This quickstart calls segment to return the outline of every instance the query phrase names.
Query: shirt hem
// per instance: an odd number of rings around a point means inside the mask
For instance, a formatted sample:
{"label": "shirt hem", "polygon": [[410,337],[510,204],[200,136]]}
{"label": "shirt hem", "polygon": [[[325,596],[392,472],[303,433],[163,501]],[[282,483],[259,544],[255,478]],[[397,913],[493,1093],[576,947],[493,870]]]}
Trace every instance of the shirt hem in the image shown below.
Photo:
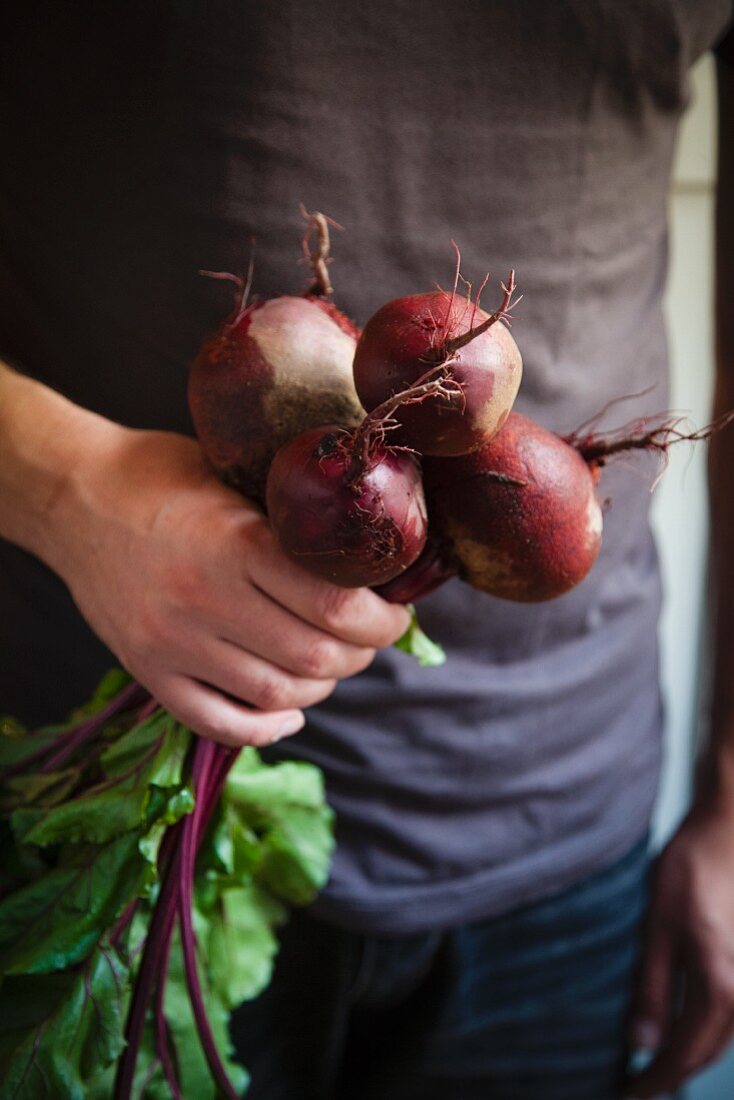
{"label": "shirt hem", "polygon": [[447,884],[397,888],[385,896],[357,900],[326,890],[310,907],[310,912],[317,918],[354,932],[390,936],[401,936],[448,928],[505,914],[517,908],[547,899],[614,864],[638,843],[650,829],[650,810],[610,843],[607,835],[581,860],[560,870],[553,849],[546,849],[523,863],[521,874],[500,869]]}

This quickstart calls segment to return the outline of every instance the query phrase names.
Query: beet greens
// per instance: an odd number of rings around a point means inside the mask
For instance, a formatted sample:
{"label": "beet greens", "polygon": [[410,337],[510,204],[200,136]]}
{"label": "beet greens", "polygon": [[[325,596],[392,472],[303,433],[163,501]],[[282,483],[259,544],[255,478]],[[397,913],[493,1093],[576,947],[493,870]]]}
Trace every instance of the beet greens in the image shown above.
{"label": "beet greens", "polygon": [[257,995],[268,982],[276,947],[275,929],[287,918],[286,904],[307,904],[326,880],[332,844],[332,814],[326,803],[319,769],[303,763],[264,764],[255,749],[232,750],[191,735],[121,671],[104,678],[92,701],[66,724],[29,734],[11,719],[0,720],[0,961],[3,976],[0,1004],[4,1035],[0,1051],[0,1096],[29,1099],[66,1096],[89,1100],[131,1097],[238,1097],[247,1085],[247,1073],[233,1061],[228,1031],[229,1013],[240,1003]]}

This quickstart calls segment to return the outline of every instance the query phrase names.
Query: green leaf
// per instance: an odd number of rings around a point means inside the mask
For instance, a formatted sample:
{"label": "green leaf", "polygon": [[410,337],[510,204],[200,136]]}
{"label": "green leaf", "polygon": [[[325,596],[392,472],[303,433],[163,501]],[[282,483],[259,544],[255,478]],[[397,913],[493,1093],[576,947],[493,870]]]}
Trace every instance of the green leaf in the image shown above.
{"label": "green leaf", "polygon": [[111,787],[105,783],[79,796],[48,809],[38,808],[21,809],[14,812],[11,820],[16,837],[19,842],[41,846],[66,842],[87,842],[102,844],[125,834],[143,822],[149,797],[149,789],[142,776],[135,774]]}
{"label": "green leaf", "polygon": [[57,804],[67,797],[80,781],[79,769],[67,769],[59,772],[20,774],[4,781],[0,790],[0,811],[4,814],[8,814],[14,809],[40,802],[46,807]]}
{"label": "green leaf", "polygon": [[257,880],[266,882],[276,895],[294,904],[303,905],[310,903],[327,881],[333,848],[332,819],[331,813],[325,808],[319,812],[295,808],[265,836],[263,860]]}
{"label": "green leaf", "polygon": [[160,712],[156,713],[143,721],[135,724],[131,728],[117,736],[101,755],[100,764],[105,775],[110,779],[119,778],[138,766],[141,759],[147,756],[150,760],[157,752],[157,743],[163,736],[165,728],[164,716]]}
{"label": "green leaf", "polygon": [[162,790],[153,789],[147,809],[146,820],[152,822],[149,828],[139,837],[138,848],[147,865],[145,874],[144,893],[146,897],[152,898],[158,881],[158,855],[161,843],[169,825],[175,824],[180,818],[193,810],[195,803],[194,795],[190,788],[185,787],[167,796]]}
{"label": "green leaf", "polygon": [[280,897],[297,904],[308,904],[326,881],[333,847],[333,813],[324,800],[323,776],[315,766],[297,761],[269,765],[244,753],[232,769],[225,788],[225,798],[243,820],[262,835],[260,860],[255,865],[258,881],[266,884]]}
{"label": "green leaf", "polygon": [[55,738],[62,727],[47,729],[30,734],[26,734],[23,728],[11,719],[6,717],[0,720],[0,768],[9,767],[19,763],[40,749],[49,745]]}
{"label": "green leaf", "polygon": [[262,842],[256,832],[245,822],[235,806],[225,799],[220,807],[218,814],[199,853],[198,864],[200,870],[204,869],[210,874],[226,878],[230,885],[251,880],[252,873],[262,859]]}
{"label": "green leaf", "polygon": [[21,723],[12,717],[3,714],[0,718],[0,736],[12,739],[21,739],[26,737],[28,733],[27,728]]}
{"label": "green leaf", "polygon": [[137,967],[140,961],[144,947],[152,914],[152,906],[141,900],[136,908],[123,940],[123,949],[124,956],[130,967],[133,975],[137,972]]}
{"label": "green leaf", "polygon": [[188,729],[178,723],[167,714],[167,721],[162,742],[150,772],[149,783],[159,787],[171,787],[179,785],[182,781],[187,755],[191,745],[192,735]]}
{"label": "green leaf", "polygon": [[234,870],[235,856],[233,829],[237,821],[228,806],[225,813],[220,812],[210,827],[208,837],[201,849],[199,855],[200,862],[204,861],[215,864],[216,868],[226,874],[232,874]]}
{"label": "green leaf", "polygon": [[236,818],[232,822],[233,865],[232,876],[234,881],[248,881],[262,861],[263,853],[263,846],[256,833],[242,821]]}
{"label": "green leaf", "polygon": [[[143,1033],[130,1095],[136,1100],[172,1100],[172,1093],[166,1081],[162,1066],[158,1060],[152,1026],[148,1026]],[[114,1094],[116,1066],[111,1066],[99,1076],[95,1077],[87,1086],[83,1100],[109,1100]]]}
{"label": "green leaf", "polygon": [[70,847],[64,854],[58,866],[16,891],[0,903],[0,969],[5,973],[47,973],[83,961],[108,930],[125,905],[138,895],[144,880],[145,863],[138,849],[139,833],[132,832],[101,847],[90,846]]}
{"label": "green leaf", "polygon": [[107,671],[98,684],[89,700],[74,710],[70,716],[69,725],[75,724],[84,718],[92,716],[102,710],[126,687],[132,682],[132,678],[127,672],[120,668],[114,668]]}
{"label": "green leaf", "polygon": [[0,897],[6,897],[14,890],[48,872],[48,864],[42,853],[35,849],[16,844],[9,823],[5,821],[0,821]]}
{"label": "green leaf", "polygon": [[128,992],[127,971],[116,952],[108,945],[100,944],[82,970],[57,974],[6,978],[0,991],[0,1017],[3,1022],[0,1043],[0,1096],[22,1100],[58,1099],[87,1100],[87,1084],[118,1058],[124,1046],[124,1025]]}
{"label": "green leaf", "polygon": [[255,997],[268,984],[272,971],[273,960],[277,950],[277,940],[272,929],[286,920],[287,912],[271,895],[254,885],[223,890],[216,914],[212,917],[205,956],[211,982],[226,1008],[233,1009],[243,1001]]}
{"label": "green leaf", "polygon": [[249,818],[266,823],[287,813],[294,806],[318,809],[324,805],[324,787],[323,776],[319,769],[308,763],[287,761],[268,766],[258,759],[257,766],[249,759],[237,760],[228,777],[225,789],[227,799]]}
{"label": "green leaf", "polygon": [[131,676],[119,669],[113,669],[105,675],[89,701],[80,707],[75,709],[66,721],[48,725],[29,734],[23,725],[10,717],[0,717],[0,767],[13,765],[20,762],[38,750],[49,745],[61,734],[102,710],[131,680]]}
{"label": "green leaf", "polygon": [[[180,782],[190,734],[163,711],[157,716],[131,729],[103,754],[102,763],[109,778],[75,797],[50,808],[21,808],[12,814],[12,823],[18,841],[41,846],[66,842],[86,842],[103,844],[139,826],[148,820],[151,787],[173,787]],[[166,820],[172,822],[191,809],[191,792],[187,790],[169,798],[161,812]]]}
{"label": "green leaf", "polygon": [[437,667],[444,664],[446,660],[446,655],[442,648],[425,634],[419,624],[414,606],[407,605],[411,615],[411,621],[406,631],[394,644],[396,648],[412,656],[424,667]]}

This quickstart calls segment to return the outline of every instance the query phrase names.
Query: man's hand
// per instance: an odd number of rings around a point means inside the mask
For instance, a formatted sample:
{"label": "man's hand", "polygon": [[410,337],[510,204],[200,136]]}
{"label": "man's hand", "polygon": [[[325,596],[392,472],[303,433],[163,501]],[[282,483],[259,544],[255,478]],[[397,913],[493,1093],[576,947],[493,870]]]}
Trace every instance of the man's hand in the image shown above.
{"label": "man's hand", "polygon": [[633,1023],[632,1048],[655,1051],[652,1063],[628,1083],[625,1095],[641,1100],[672,1092],[689,1076],[722,1054],[734,1035],[734,808],[696,806],[660,857],[654,875]]}
{"label": "man's hand", "polygon": [[299,730],[304,722],[300,709],[322,701],[333,691],[337,680],[363,670],[372,660],[377,647],[390,645],[408,626],[406,609],[389,605],[367,589],[346,590],[313,579],[290,562],[277,547],[263,513],[217,481],[193,440],[169,433],[131,431],[109,427],[74,473],[56,506],[56,527],[64,532],[52,557],[52,566],[65,579],[84,617],[129,670],[172,714],[204,736],[229,744],[266,744]]}
{"label": "man's hand", "polygon": [[125,666],[173,715],[202,735],[232,745],[265,745],[302,727],[301,710],[328,697],[338,679],[358,673],[371,662],[376,648],[392,644],[409,625],[406,609],[388,604],[368,589],[346,590],[311,578],[279,552],[263,513],[217,481],[195,441],[172,433],[128,430],[70,403],[59,394],[0,365],[0,534],[40,557],[65,580],[84,617]]}

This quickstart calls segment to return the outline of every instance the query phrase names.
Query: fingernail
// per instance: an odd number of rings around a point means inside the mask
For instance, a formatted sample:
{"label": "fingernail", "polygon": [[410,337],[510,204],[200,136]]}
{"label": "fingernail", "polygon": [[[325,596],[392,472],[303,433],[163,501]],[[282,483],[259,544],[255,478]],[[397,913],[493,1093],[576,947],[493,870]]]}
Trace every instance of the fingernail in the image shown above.
{"label": "fingernail", "polygon": [[276,741],[293,734],[302,729],[305,723],[305,718],[301,713],[296,713],[292,715],[281,724],[274,739]]}
{"label": "fingernail", "polygon": [[633,1046],[638,1050],[649,1051],[656,1049],[659,1045],[660,1041],[660,1029],[658,1024],[653,1020],[641,1020],[636,1022],[633,1028],[632,1037]]}

